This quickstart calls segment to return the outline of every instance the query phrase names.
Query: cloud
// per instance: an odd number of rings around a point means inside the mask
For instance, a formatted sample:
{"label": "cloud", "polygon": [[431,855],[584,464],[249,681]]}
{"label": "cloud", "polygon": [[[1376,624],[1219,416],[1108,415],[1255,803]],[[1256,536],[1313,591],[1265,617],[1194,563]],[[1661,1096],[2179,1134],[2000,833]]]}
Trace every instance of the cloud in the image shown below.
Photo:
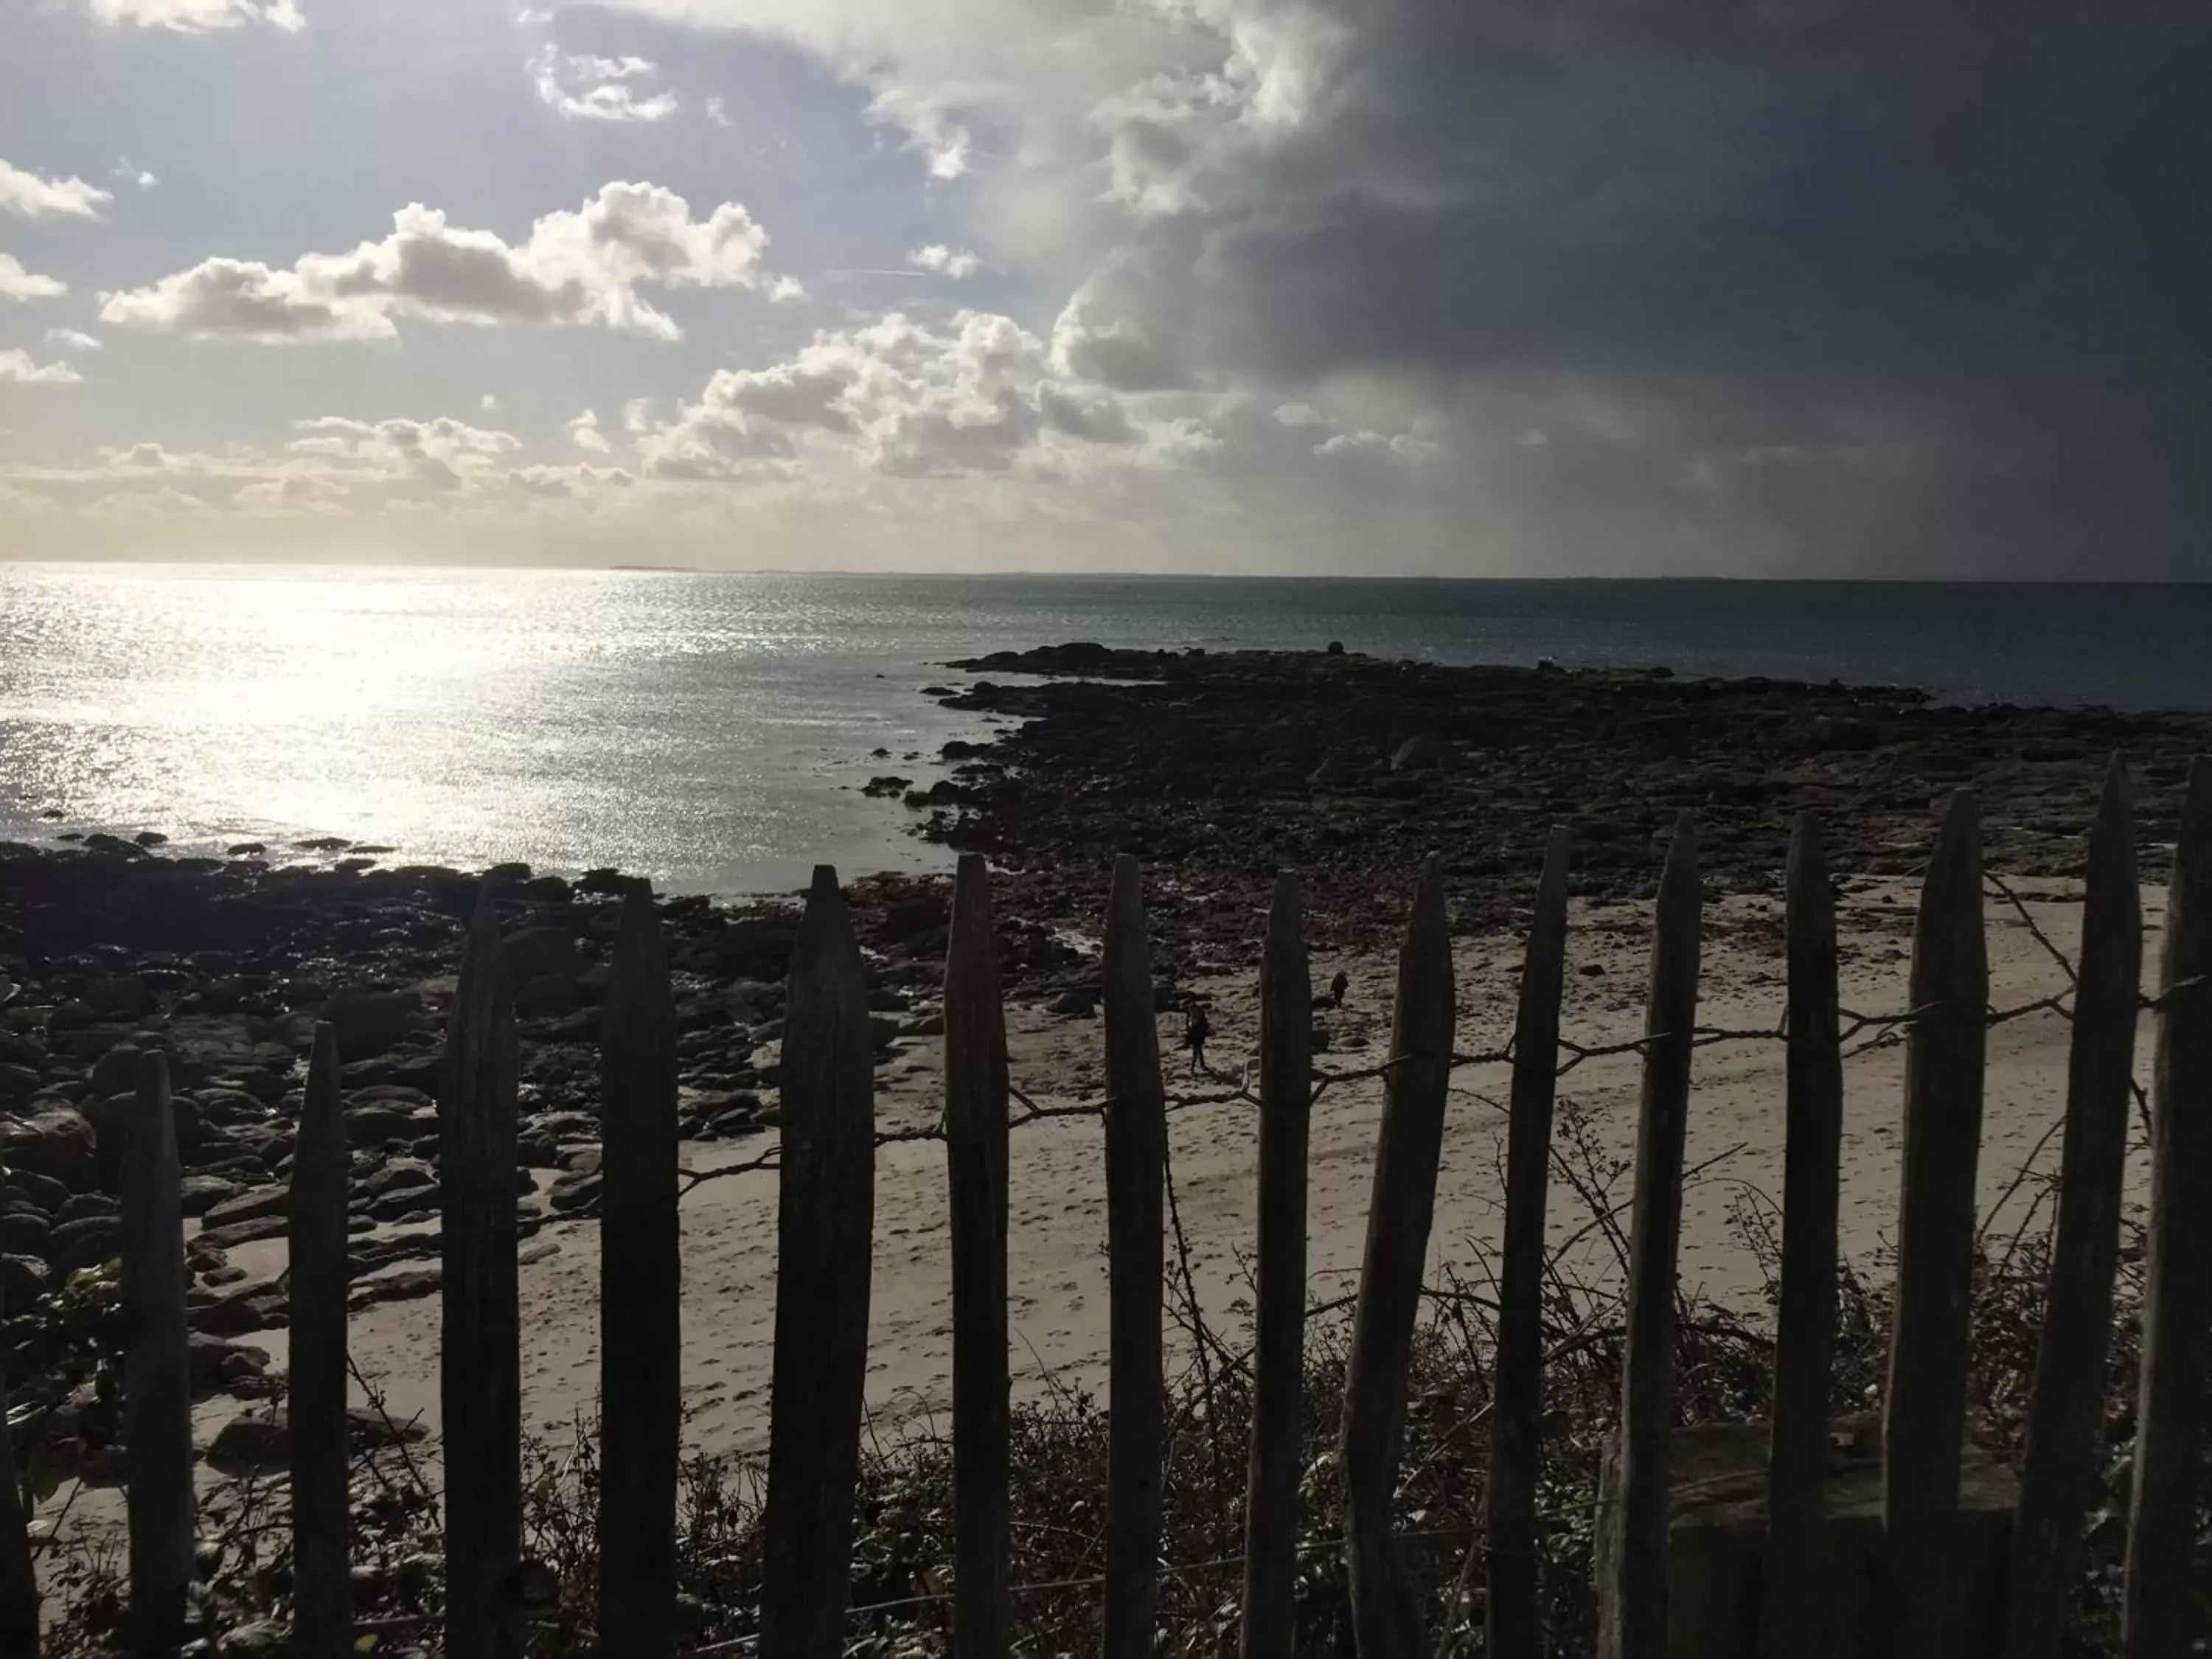
{"label": "cloud", "polygon": [[586,409],[569,421],[566,428],[571,442],[575,447],[592,453],[603,454],[611,453],[613,446],[599,431],[596,410]]}
{"label": "cloud", "polygon": [[672,91],[648,89],[659,75],[657,64],[633,55],[617,58],[566,53],[549,40],[531,58],[527,65],[541,101],[563,118],[618,124],[653,123],[676,113],[680,101]]}
{"label": "cloud", "polygon": [[723,94],[713,94],[705,99],[704,112],[708,119],[716,126],[727,127],[732,125],[727,111],[726,100]]}
{"label": "cloud", "polygon": [[22,301],[58,296],[66,293],[66,284],[58,279],[28,271],[14,256],[0,252],[0,300]]}
{"label": "cloud", "polygon": [[63,362],[40,364],[34,362],[27,352],[21,349],[0,349],[0,384],[54,385],[77,383],[83,378],[73,367]]}
{"label": "cloud", "polygon": [[95,337],[82,331],[64,327],[52,327],[46,331],[45,337],[46,344],[63,350],[89,351],[101,349],[102,343]]}
{"label": "cloud", "polygon": [[2008,9],[1876,0],[1556,0],[1546,6],[1356,0],[1155,0],[1112,7],[1047,0],[613,0],[674,25],[726,29],[798,46],[864,91],[873,118],[901,127],[940,177],[957,176],[981,255],[1020,273],[1059,272],[1073,292],[1049,333],[1054,373],[1143,398],[1249,392],[1268,406],[1308,403],[1333,421],[1283,465],[1342,434],[1332,459],[1353,459],[1361,431],[1436,444],[1466,464],[1430,483],[1441,523],[1476,514],[1560,568],[1877,570],[1915,568],[1908,546],[1942,548],[1947,569],[1999,574],[2104,569],[2093,548],[2126,545],[2130,572],[2206,574],[2202,524],[2212,515],[2212,324],[2197,275],[2212,258],[2212,210],[2191,183],[2212,155],[2212,12],[2193,0],[2159,0],[2092,13],[2042,0]]}
{"label": "cloud", "polygon": [[91,15],[99,21],[112,26],[132,25],[143,28],[191,33],[223,30],[250,24],[265,24],[290,33],[303,28],[306,21],[294,0],[89,0]]}
{"label": "cloud", "polygon": [[982,269],[983,262],[980,256],[970,251],[953,248],[945,244],[927,244],[910,251],[907,256],[909,264],[917,269],[945,276],[954,280],[963,280]]}
{"label": "cloud", "polygon": [[1146,440],[1172,436],[1162,423],[1142,422],[1127,401],[1109,389],[1067,381],[1054,374],[1045,342],[1006,315],[965,310],[939,329],[896,313],[854,330],[824,331],[790,358],[763,368],[717,371],[697,399],[636,439],[648,477],[699,480],[779,475],[797,465],[915,478],[1001,475],[1025,467],[1096,468],[1101,450],[1128,448],[1122,465],[1160,458]]}
{"label": "cloud", "polygon": [[46,179],[0,160],[0,211],[33,221],[63,218],[99,219],[100,208],[112,199],[112,194],[78,178]]}
{"label": "cloud", "polygon": [[453,226],[443,212],[415,203],[395,215],[392,234],[342,254],[307,254],[288,268],[216,257],[145,288],[104,295],[101,319],[117,325],[265,342],[390,339],[397,335],[396,319],[483,325],[535,323],[603,326],[672,341],[681,337],[676,323],[640,295],[640,288],[755,288],[764,280],[760,261],[769,238],[742,205],[726,202],[697,220],[683,198],[653,184],[611,183],[575,210],[548,214],[536,222],[526,241],[512,246],[494,233]]}
{"label": "cloud", "polygon": [[487,392],[479,398],[479,410],[487,412],[495,412],[499,407],[499,401],[495,394]]}

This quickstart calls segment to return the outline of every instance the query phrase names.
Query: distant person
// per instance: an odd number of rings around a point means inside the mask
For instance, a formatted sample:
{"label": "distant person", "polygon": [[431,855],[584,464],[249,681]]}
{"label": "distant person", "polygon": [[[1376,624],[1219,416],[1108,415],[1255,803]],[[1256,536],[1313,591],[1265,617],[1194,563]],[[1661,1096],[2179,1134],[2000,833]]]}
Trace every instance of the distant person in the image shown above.
{"label": "distant person", "polygon": [[1331,983],[1331,999],[1333,1006],[1341,1009],[1349,983],[1348,975],[1340,969],[1334,975]]}
{"label": "distant person", "polygon": [[1203,1005],[1194,1002],[1187,1009],[1185,1024],[1185,1042],[1190,1052],[1192,1073],[1195,1075],[1207,1071],[1204,1054],[1204,1046],[1211,1033],[1210,1021]]}

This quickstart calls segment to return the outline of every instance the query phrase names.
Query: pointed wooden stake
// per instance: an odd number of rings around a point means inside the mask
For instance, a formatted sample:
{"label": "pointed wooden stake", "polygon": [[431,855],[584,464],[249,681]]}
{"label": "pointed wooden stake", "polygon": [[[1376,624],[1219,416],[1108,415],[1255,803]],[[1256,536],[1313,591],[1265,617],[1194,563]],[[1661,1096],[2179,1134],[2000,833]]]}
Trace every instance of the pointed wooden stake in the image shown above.
{"label": "pointed wooden stake", "polygon": [[1760,1649],[1765,1659],[1798,1659],[1820,1651],[1829,1575],[1825,1551],[1829,1412],[1837,1291],[1837,1245],[1843,1091],[1834,912],[1820,819],[1808,809],[1796,820],[1786,875],[1787,1037],[1785,1172],[1782,1273],[1776,1358],[1776,1400],[1770,1448],[1769,1530]]}
{"label": "pointed wooden stake", "polygon": [[2027,1456],[2015,1516],[2003,1651],[2011,1659],[2057,1659],[2065,1633],[2085,1514],[2096,1476],[2111,1328],[2140,986],[2142,925],[2128,778],[2122,758],[2113,755],[2089,842],[2057,1230],[2029,1420]]}
{"label": "pointed wooden stake", "polygon": [[677,1018],[669,970],[650,889],[641,881],[623,897],[601,1022],[602,1187],[599,1650],[605,1659],[673,1659],[677,1641],[676,1517],[680,1421],[681,1266],[678,1211]]}
{"label": "pointed wooden stake", "polygon": [[1433,856],[1424,868],[1401,948],[1392,1042],[1347,1376],[1341,1445],[1346,1497],[1346,1545],[1355,1636],[1360,1659],[1424,1659],[1429,1650],[1418,1595],[1392,1534],[1391,1507],[1398,1475],[1412,1349],[1433,1208],[1455,1035],[1454,974],[1440,866]]}
{"label": "pointed wooden stake", "polygon": [[865,1390],[872,1263],[874,1154],[873,1069],[865,967],[834,868],[817,866],[793,956],[781,1067],[781,1138],[777,1289],[760,1652],[763,1659],[839,1659],[848,1600],[854,1492]]}
{"label": "pointed wooden stake", "polygon": [[1488,1564],[1487,1652],[1499,1659],[1535,1659],[1540,1642],[1538,1607],[1536,1495],[1541,1462],[1542,1365],[1542,1291],[1547,1198],[1566,939],[1570,837],[1563,827],[1550,836],[1525,953],[1514,1043],[1490,1485],[1487,1492]]}
{"label": "pointed wooden stake", "polygon": [[1684,1158],[1701,953],[1701,902],[1694,819],[1686,811],[1678,821],[1658,891],[1650,970],[1631,1255],[1620,1455],[1620,1538],[1613,1581],[1601,1590],[1601,1651],[1613,1659],[1666,1659],[1668,1637],[1668,1450],[1678,1287],[1677,1274]]}
{"label": "pointed wooden stake", "polygon": [[290,1201],[289,1424],[291,1458],[295,1649],[303,1659],[343,1659],[353,1652],[349,1566],[349,1453],[347,1400],[349,1161],[334,1027],[321,1022],[315,1028],[291,1176]]}
{"label": "pointed wooden stake", "polygon": [[945,986],[945,1084],[953,1310],[953,1396],[955,1569],[953,1659],[1003,1659],[1008,1643],[1009,1391],[1007,1262],[1009,1075],[988,873],[981,856],[965,854],[957,862]]}
{"label": "pointed wooden stake", "polygon": [[180,1178],[166,1054],[149,1050],[138,1061],[136,1101],[125,1137],[122,1179],[120,1300],[131,1344],[124,1368],[131,1620],[140,1650],[166,1651],[181,1633],[195,1565],[193,1465]]}
{"label": "pointed wooden stake", "polygon": [[1949,1653],[1960,1461],[1962,1449],[1988,1001],[1979,826],[1974,796],[1963,789],[1949,803],[1923,886],[1914,943],[1910,1002],[1916,1017],[1907,1039],[1902,1193],[1898,1234],[1898,1280],[1885,1413],[1883,1492],[1890,1637],[1884,1650],[1899,1659],[1938,1659]]}
{"label": "pointed wooden stake", "polygon": [[1152,1659],[1155,1646],[1158,1558],[1162,1522],[1164,1184],[1167,1148],[1164,1107],[1141,874],[1135,859],[1124,855],[1115,860],[1104,939],[1103,971],[1107,1115],[1105,1153],[1109,1217],[1110,1355],[1107,1514],[1103,1650],[1106,1659]]}
{"label": "pointed wooden stake", "polygon": [[1261,969],[1261,1037],[1255,1333],[1242,1647],[1243,1659],[1291,1659],[1295,1632],[1296,1548],[1300,1515],[1303,1340],[1306,1300],[1307,1157],[1312,1084],[1312,997],[1299,882],[1285,870],[1276,882]]}
{"label": "pointed wooden stake", "polygon": [[493,901],[488,890],[480,897],[466,940],[449,1027],[441,1099],[443,1297],[441,1381],[446,1481],[447,1650],[490,1659],[521,1659],[524,1637],[520,1595],[520,1413],[516,1207],[518,1054],[512,994]]}
{"label": "pointed wooden stake", "polygon": [[2123,1649],[2127,1659],[2176,1659],[2197,1652],[2205,1627],[2197,1542],[2208,1395],[2212,1395],[2212,757],[2198,757],[2191,768],[2172,874],[2160,982],[2153,1104],[2154,1141],[2136,1439],[2123,1616]]}

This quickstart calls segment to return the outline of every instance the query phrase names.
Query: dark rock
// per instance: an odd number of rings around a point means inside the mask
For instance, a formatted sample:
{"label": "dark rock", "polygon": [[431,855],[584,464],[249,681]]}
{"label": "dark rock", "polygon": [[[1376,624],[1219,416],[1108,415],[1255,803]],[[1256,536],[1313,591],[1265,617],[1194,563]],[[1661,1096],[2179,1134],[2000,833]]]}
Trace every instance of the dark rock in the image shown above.
{"label": "dark rock", "polygon": [[226,1291],[211,1300],[188,1308],[187,1318],[191,1329],[218,1336],[239,1335],[255,1331],[283,1328],[289,1323],[289,1296],[285,1290],[263,1282]]}
{"label": "dark rock", "polygon": [[[289,1426],[283,1411],[253,1411],[240,1413],[224,1425],[216,1435],[209,1452],[210,1462],[246,1470],[286,1463],[289,1455]],[[273,1646],[266,1651],[282,1651]]]}
{"label": "dark rock", "polygon": [[358,1185],[358,1195],[373,1200],[392,1194],[434,1189],[439,1185],[436,1171],[426,1162],[412,1159],[394,1159],[388,1162]]}
{"label": "dark rock", "polygon": [[188,1332],[188,1361],[194,1393],[211,1392],[246,1377],[264,1375],[270,1362],[266,1352],[204,1331]]}
{"label": "dark rock", "polygon": [[577,1000],[577,984],[574,975],[564,972],[550,972],[526,979],[514,994],[514,1010],[519,1018],[552,1018],[572,1012]]}
{"label": "dark rock", "polygon": [[44,1080],[39,1070],[33,1066],[8,1061],[0,1061],[0,1106],[19,1107],[41,1088]]}
{"label": "dark rock", "polygon": [[559,975],[573,975],[577,967],[574,939],[565,927],[541,927],[522,930],[506,938],[501,950],[510,981],[519,986],[542,976]]}
{"label": "dark rock", "polygon": [[885,911],[876,929],[876,939],[884,943],[897,943],[947,924],[949,918],[949,896],[935,892],[892,905]]}
{"label": "dark rock", "polygon": [[55,1225],[51,1233],[47,1257],[58,1276],[64,1277],[82,1267],[95,1266],[115,1256],[120,1249],[120,1221],[110,1217],[89,1217]]}
{"label": "dark rock", "polygon": [[87,982],[82,1000],[100,1015],[125,1019],[137,1019],[149,1010],[153,1003],[145,982],[135,975],[118,975],[94,979]]}
{"label": "dark rock", "polygon": [[92,1126],[81,1113],[70,1107],[56,1106],[40,1111],[29,1118],[0,1121],[0,1165],[50,1178],[73,1192],[94,1187],[98,1178],[95,1138]]}
{"label": "dark rock", "polygon": [[1407,738],[1393,752],[1390,764],[1393,772],[1443,769],[1450,765],[1450,750],[1432,737],[1416,736]]}
{"label": "dark rock", "polygon": [[204,1227],[198,1237],[214,1248],[226,1250],[252,1243],[283,1237],[289,1230],[288,1217],[279,1213],[213,1228]]}
{"label": "dark rock", "polygon": [[239,1224],[285,1213],[289,1206],[289,1189],[282,1186],[269,1186],[217,1201],[203,1212],[204,1225],[210,1229],[222,1229]]}
{"label": "dark rock", "polygon": [[86,1193],[68,1197],[53,1212],[55,1221],[58,1224],[98,1216],[114,1217],[119,1215],[119,1200],[107,1193]]}
{"label": "dark rock", "polygon": [[349,1144],[356,1147],[380,1148],[408,1142],[437,1129],[434,1106],[415,1107],[398,1101],[372,1101],[347,1108],[345,1114]]}
{"label": "dark rock", "polygon": [[416,1298],[437,1293],[441,1285],[441,1270],[436,1264],[426,1264],[357,1279],[349,1291],[349,1308],[356,1311],[378,1303]]}
{"label": "dark rock", "polygon": [[700,963],[705,969],[738,978],[780,980],[786,975],[797,932],[792,923],[771,917],[744,918],[693,942],[683,953],[685,963]]}
{"label": "dark rock", "polygon": [[586,1173],[567,1174],[556,1182],[548,1194],[548,1202],[556,1212],[573,1214],[597,1207],[600,1196],[602,1177],[596,1168]]}
{"label": "dark rock", "polygon": [[1067,1017],[1087,1018],[1096,1012],[1097,994],[1086,989],[1078,988],[1066,991],[1051,1000],[1047,1006],[1047,1012]]}
{"label": "dark rock", "polygon": [[44,1258],[10,1251],[0,1255],[0,1310],[10,1316],[29,1310],[46,1294],[52,1281],[52,1273]]}
{"label": "dark rock", "polygon": [[41,1212],[25,1206],[0,1212],[0,1251],[45,1258],[50,1250],[54,1223]]}
{"label": "dark rock", "polygon": [[243,1190],[238,1183],[218,1176],[196,1172],[184,1176],[181,1184],[182,1213],[188,1217],[202,1215],[214,1206],[239,1196]]}
{"label": "dark rock", "polygon": [[331,1023],[340,1054],[359,1059],[381,1054],[398,1045],[408,1034],[421,1010],[420,998],[410,993],[361,992],[333,996],[322,1009],[322,1018]]}
{"label": "dark rock", "polygon": [[66,1184],[17,1165],[6,1172],[4,1186],[0,1186],[0,1197],[20,1200],[51,1215],[61,1214],[68,1205],[75,1201]]}

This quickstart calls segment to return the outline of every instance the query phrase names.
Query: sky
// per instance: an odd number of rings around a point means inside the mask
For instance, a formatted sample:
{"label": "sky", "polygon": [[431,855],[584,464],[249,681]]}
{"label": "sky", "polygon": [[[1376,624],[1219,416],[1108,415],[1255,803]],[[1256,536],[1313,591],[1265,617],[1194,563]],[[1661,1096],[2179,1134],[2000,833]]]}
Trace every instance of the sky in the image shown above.
{"label": "sky", "polygon": [[2190,0],[0,0],[0,558],[392,559],[792,568],[1390,574],[2212,579],[2212,7]]}

